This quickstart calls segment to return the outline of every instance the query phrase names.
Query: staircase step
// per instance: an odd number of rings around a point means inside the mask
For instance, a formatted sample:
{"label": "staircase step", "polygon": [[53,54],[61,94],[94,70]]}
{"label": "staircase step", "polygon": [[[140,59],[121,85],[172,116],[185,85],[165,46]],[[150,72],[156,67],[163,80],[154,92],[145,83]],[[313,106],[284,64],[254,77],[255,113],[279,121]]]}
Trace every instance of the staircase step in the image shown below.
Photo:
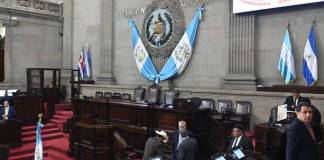
{"label": "staircase step", "polygon": [[[61,132],[60,131],[60,129],[56,127],[54,128],[42,129],[42,135],[50,134],[55,133]],[[36,136],[36,130],[33,131],[25,132],[22,133],[23,138],[24,137]]]}
{"label": "staircase step", "polygon": [[[35,125],[27,126],[22,127],[22,132],[36,131],[36,123]],[[53,128],[57,127],[56,124],[52,123],[47,123],[47,125],[46,123],[42,129],[46,129]]]}
{"label": "staircase step", "polygon": [[[34,160],[34,153],[30,153],[21,155],[17,156],[11,156],[10,155],[9,160]],[[48,154],[45,150],[43,153],[43,157],[49,156],[48,155]]]}
{"label": "staircase step", "polygon": [[56,110],[55,115],[65,116],[66,117],[71,117],[73,114],[73,112],[71,111],[57,111]]}
{"label": "staircase step", "polygon": [[54,150],[49,150],[48,153],[48,157],[52,158],[56,160],[71,160],[73,159],[67,156],[67,151],[65,154],[60,152],[58,152]]}
{"label": "staircase step", "polygon": [[[22,147],[20,147],[16,149],[10,149],[9,156],[16,156],[26,154],[34,153],[35,149],[35,143],[28,143],[30,144],[26,144]],[[43,149],[44,151],[49,149],[50,147],[49,145],[43,144]]]}
{"label": "staircase step", "polygon": [[[63,137],[63,135],[60,131],[59,133],[54,133],[50,134],[42,135],[42,141],[45,141],[54,139]],[[23,143],[28,143],[37,141],[36,140],[36,136],[32,137],[23,137]]]}
{"label": "staircase step", "polygon": [[57,124],[62,124],[66,121],[63,120],[51,119],[50,119],[49,122]]}
{"label": "staircase step", "polygon": [[66,121],[66,120],[70,118],[69,116],[57,115],[56,113],[53,117],[53,119]]}

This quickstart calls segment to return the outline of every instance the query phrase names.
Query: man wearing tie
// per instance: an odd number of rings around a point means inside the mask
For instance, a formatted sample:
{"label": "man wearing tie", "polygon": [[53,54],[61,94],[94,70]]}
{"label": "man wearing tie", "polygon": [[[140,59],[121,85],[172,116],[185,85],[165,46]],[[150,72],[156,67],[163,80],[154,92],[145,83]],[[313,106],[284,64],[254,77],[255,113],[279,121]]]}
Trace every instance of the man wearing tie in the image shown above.
{"label": "man wearing tie", "polygon": [[243,135],[243,126],[239,124],[236,124],[233,129],[232,131],[232,135],[233,137],[228,147],[227,152],[229,152],[234,148],[235,148],[239,147],[243,152],[248,153],[252,151],[253,151],[253,145],[250,139],[249,139]]}
{"label": "man wearing tie", "polygon": [[15,115],[15,109],[13,107],[9,106],[9,103],[6,99],[3,103],[3,107],[0,110],[0,116],[1,114],[0,118],[1,122],[3,120],[13,120]]}
{"label": "man wearing tie", "polygon": [[178,129],[174,131],[173,137],[172,152],[172,159],[174,160],[177,158],[175,157],[179,146],[183,139],[181,136],[181,132],[188,132],[188,135],[191,139],[192,137],[192,132],[189,130],[187,130],[187,125],[185,121],[179,121],[178,124]]}
{"label": "man wearing tie", "polygon": [[287,104],[287,109],[290,111],[295,111],[296,106],[300,103],[302,102],[306,102],[310,104],[311,103],[309,99],[305,97],[301,97],[300,94],[299,90],[293,90],[292,95],[293,96],[288,96],[285,101],[284,104]]}
{"label": "man wearing tie", "polygon": [[299,103],[296,109],[297,113],[297,118],[295,118],[293,122],[288,126],[287,131],[286,157],[286,160],[318,160],[318,148],[317,144],[318,140],[316,138],[316,134],[314,130],[311,125],[312,120],[313,116],[313,111],[311,106],[307,103]]}

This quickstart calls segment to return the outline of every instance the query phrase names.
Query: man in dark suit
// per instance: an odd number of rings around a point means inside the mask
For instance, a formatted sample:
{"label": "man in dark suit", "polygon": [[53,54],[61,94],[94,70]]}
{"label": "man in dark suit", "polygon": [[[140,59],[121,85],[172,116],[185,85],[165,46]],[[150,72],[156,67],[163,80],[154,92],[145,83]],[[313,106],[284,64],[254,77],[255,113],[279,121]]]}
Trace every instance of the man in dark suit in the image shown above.
{"label": "man in dark suit", "polygon": [[8,100],[6,100],[3,102],[3,106],[0,110],[0,120],[13,120],[15,117],[15,111],[14,107],[9,106],[9,104]]}
{"label": "man in dark suit", "polygon": [[296,106],[300,103],[305,102],[309,103],[310,105],[311,103],[309,99],[310,98],[302,97],[300,95],[300,94],[299,90],[293,90],[292,95],[293,96],[288,96],[285,101],[284,104],[287,104],[287,109],[290,111],[295,111]]}
{"label": "man in dark suit", "polygon": [[198,147],[197,142],[194,138],[190,138],[188,132],[181,132],[180,134],[183,139],[179,144],[178,148],[176,152],[175,159],[178,160],[195,160],[196,158],[196,152],[198,151]]}
{"label": "man in dark suit", "polygon": [[313,115],[313,111],[311,106],[307,103],[299,103],[296,109],[297,113],[297,118],[295,118],[293,122],[288,126],[287,131],[286,157],[286,160],[318,160],[318,150],[317,145],[316,134],[312,127],[311,126]]}
{"label": "man in dark suit", "polygon": [[253,151],[253,145],[250,139],[249,139],[243,135],[243,130],[244,132],[243,126],[239,124],[237,124],[233,127],[232,134],[233,138],[232,138],[228,147],[227,152],[230,152],[233,148],[237,148],[237,147],[241,148],[243,152],[247,153],[251,153],[249,152]]}
{"label": "man in dark suit", "polygon": [[185,121],[179,121],[178,124],[178,129],[174,131],[172,145],[172,159],[175,160],[175,157],[178,146],[182,140],[180,133],[183,132],[188,132],[189,137],[192,138],[192,132],[188,130],[187,129],[187,125]]}
{"label": "man in dark suit", "polygon": [[169,139],[165,131],[156,131],[154,132],[158,135],[156,137],[152,137],[148,138],[145,144],[144,154],[142,158],[142,160],[148,160],[153,157],[161,155],[163,152],[163,144],[168,142],[168,138]]}

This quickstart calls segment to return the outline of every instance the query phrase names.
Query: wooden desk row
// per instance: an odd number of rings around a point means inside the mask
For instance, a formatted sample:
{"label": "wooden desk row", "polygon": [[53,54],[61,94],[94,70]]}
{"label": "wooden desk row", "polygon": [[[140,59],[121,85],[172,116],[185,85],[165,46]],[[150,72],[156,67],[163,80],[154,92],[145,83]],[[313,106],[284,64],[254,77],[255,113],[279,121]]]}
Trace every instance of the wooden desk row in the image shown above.
{"label": "wooden desk row", "polygon": [[[198,114],[200,110],[193,110],[189,103],[185,99],[180,99],[178,105],[171,109],[167,108],[163,108],[159,105],[158,105],[128,101],[108,100],[102,99],[73,99],[73,109],[74,115],[71,122],[73,125],[70,135],[70,149],[71,153],[75,159],[83,159],[87,157],[86,159],[97,159],[100,152],[100,158],[106,158],[110,156],[108,152],[111,152],[111,141],[104,138],[112,136],[112,131],[117,131],[126,141],[130,145],[139,150],[144,150],[145,141],[150,136],[152,136],[153,130],[160,129],[168,131],[176,130],[178,121],[184,120],[189,124],[187,128],[194,130],[199,129],[201,125],[198,123],[203,123],[207,124],[208,122],[201,121],[204,117],[208,117],[207,114]],[[101,144],[102,150],[98,148],[98,142],[106,142],[106,146]],[[88,151],[92,148],[92,152],[85,152],[80,150],[87,150],[88,147]],[[106,130],[99,130],[98,127],[107,128]],[[86,155],[82,155],[82,154],[90,153]],[[101,155],[104,153],[108,153],[105,155]],[[90,137],[96,137],[95,139]]]}

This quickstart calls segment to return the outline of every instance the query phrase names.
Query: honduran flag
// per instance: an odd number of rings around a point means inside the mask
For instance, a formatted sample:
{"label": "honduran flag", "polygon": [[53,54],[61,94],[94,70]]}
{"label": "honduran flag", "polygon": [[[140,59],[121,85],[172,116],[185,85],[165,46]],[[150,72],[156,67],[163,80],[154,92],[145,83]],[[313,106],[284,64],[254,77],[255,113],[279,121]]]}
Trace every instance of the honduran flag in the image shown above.
{"label": "honduran flag", "polygon": [[291,42],[288,27],[287,29],[284,38],[281,51],[279,60],[278,69],[286,84],[295,80],[296,76],[294,63],[294,59],[293,55]]}
{"label": "honduran flag", "polygon": [[200,18],[201,20],[203,8],[202,7],[198,9],[197,10],[194,17],[183,36],[171,54],[171,55],[161,70],[158,77],[158,81],[166,80],[167,79],[175,75],[180,75],[185,69],[192,55],[192,52],[194,47],[196,35],[199,23]]}
{"label": "honduran flag", "polygon": [[84,48],[85,47],[82,47],[79,59],[78,65],[78,69],[80,74],[80,78],[83,79],[84,77],[83,73],[84,67],[84,50],[83,52]]}
{"label": "honduran flag", "polygon": [[43,160],[43,148],[41,134],[41,129],[43,126],[44,125],[40,122],[37,123],[36,138],[36,143],[34,156],[34,160]]}
{"label": "honduran flag", "polygon": [[146,49],[141,39],[137,29],[135,25],[133,20],[129,19],[129,24],[131,28],[132,38],[132,42],[134,51],[134,55],[137,67],[140,73],[147,79],[153,81],[156,79],[157,73],[154,66]]}
{"label": "honduran flag", "polygon": [[317,60],[317,55],[316,42],[314,32],[314,23],[311,27],[304,51],[303,62],[303,69],[304,79],[306,83],[306,86],[311,86],[316,82],[318,77]]}
{"label": "honduran flag", "polygon": [[90,51],[90,47],[88,47],[87,50],[87,54],[85,56],[84,61],[84,65],[83,76],[85,80],[89,80],[91,76],[91,66],[90,68],[91,64],[91,60]]}

